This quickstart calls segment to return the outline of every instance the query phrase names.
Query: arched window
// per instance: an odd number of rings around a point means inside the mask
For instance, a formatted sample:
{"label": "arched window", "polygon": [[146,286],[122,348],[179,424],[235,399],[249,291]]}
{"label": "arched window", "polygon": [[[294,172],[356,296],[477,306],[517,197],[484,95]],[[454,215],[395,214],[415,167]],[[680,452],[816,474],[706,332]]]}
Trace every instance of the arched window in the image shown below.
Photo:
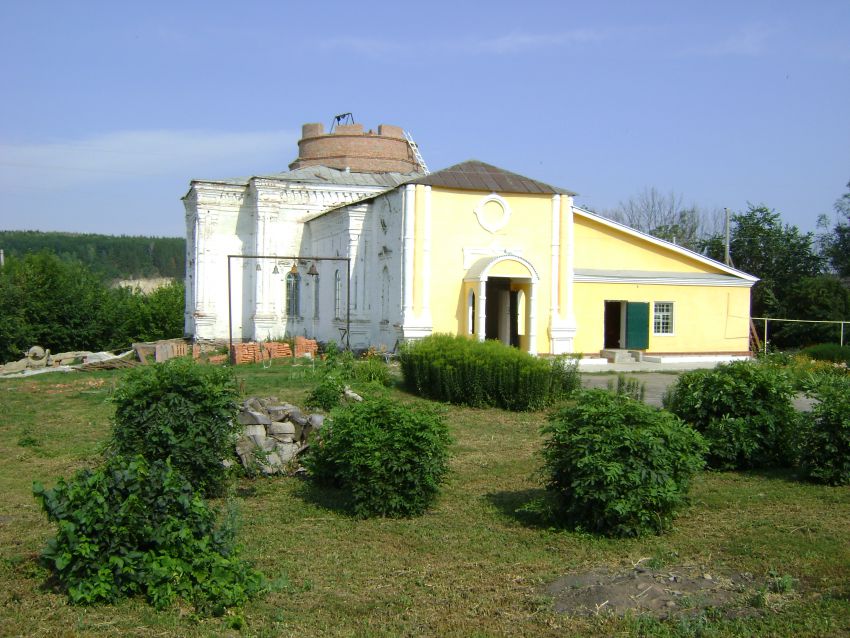
{"label": "arched window", "polygon": [[286,275],[286,310],[287,316],[292,317],[300,316],[300,275],[291,272]]}
{"label": "arched window", "polygon": [[334,316],[337,320],[342,318],[342,290],[341,275],[339,270],[335,270],[334,303]]}
{"label": "arched window", "polygon": [[475,334],[475,294],[473,290],[468,291],[467,306],[468,334]]}

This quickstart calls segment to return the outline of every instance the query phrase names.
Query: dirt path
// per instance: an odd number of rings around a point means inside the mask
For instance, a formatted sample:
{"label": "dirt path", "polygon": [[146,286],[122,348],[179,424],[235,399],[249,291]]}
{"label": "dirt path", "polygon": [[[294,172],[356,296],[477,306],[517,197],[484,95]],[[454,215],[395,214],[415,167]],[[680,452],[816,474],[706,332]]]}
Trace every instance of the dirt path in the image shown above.
{"label": "dirt path", "polygon": [[[662,407],[662,398],[668,387],[678,379],[680,372],[635,372],[633,373],[625,373],[626,379],[635,379],[645,386],[645,402],[649,405]],[[616,387],[618,373],[582,373],[582,386],[588,389],[597,388],[606,389],[610,382]],[[802,411],[810,411],[813,401],[799,393],[793,401],[795,409]]]}

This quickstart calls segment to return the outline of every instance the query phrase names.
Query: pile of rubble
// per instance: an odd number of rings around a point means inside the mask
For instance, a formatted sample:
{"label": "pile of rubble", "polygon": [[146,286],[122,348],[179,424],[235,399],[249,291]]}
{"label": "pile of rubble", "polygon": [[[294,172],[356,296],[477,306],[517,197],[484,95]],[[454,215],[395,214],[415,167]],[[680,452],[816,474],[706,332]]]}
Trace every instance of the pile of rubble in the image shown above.
{"label": "pile of rubble", "polygon": [[74,351],[55,354],[39,346],[33,346],[28,350],[23,358],[19,360],[0,365],[0,376],[13,378],[54,371],[70,372],[76,370],[93,370],[129,367],[136,364],[134,351],[129,351],[118,354],[106,352]]}
{"label": "pile of rubble", "polygon": [[243,429],[236,445],[236,452],[242,465],[249,471],[259,471],[266,475],[284,472],[287,466],[309,447],[308,440],[310,433],[322,428],[325,417],[319,414],[306,414],[294,405],[282,402],[276,397],[257,398],[252,397],[245,400],[240,407],[237,420]]}

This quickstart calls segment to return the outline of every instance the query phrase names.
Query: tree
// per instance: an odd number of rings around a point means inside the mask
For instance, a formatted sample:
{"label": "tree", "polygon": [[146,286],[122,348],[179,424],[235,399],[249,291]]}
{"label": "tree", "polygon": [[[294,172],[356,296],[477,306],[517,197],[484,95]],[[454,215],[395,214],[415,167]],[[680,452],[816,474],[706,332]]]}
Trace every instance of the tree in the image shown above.
{"label": "tree", "polygon": [[[791,284],[805,277],[815,277],[824,271],[824,260],[815,249],[815,238],[813,233],[802,233],[797,227],[782,223],[779,213],[763,205],[757,206],[751,204],[746,212],[733,215],[730,244],[730,253],[735,267],[760,278],[752,292],[752,315],[760,316],[797,318],[797,309],[788,305],[788,294]],[[709,255],[718,260],[723,259],[723,239],[718,234],[707,241]]]}
{"label": "tree", "polygon": [[[813,277],[803,277],[791,283],[783,300],[785,317],[798,319],[821,320],[845,320],[850,317],[850,290],[836,277],[827,273]],[[811,345],[821,343],[838,342],[840,331],[838,324],[781,323],[771,328],[772,335],[771,341],[778,346],[793,345]]]}
{"label": "tree", "polygon": [[128,348],[133,341],[181,337],[183,333],[184,297],[183,284],[178,282],[147,295],[138,290],[111,288],[89,268],[80,262],[63,259],[47,251],[39,253],[29,253],[21,258],[10,257],[0,272],[0,361],[17,360],[31,345],[41,345],[55,353],[78,350],[111,350]]}
{"label": "tree", "polygon": [[620,203],[617,209],[605,213],[605,215],[630,227],[691,249],[699,249],[703,238],[719,230],[720,217],[717,212],[710,213],[702,210],[695,205],[684,206],[683,197],[673,191],[666,195],[654,187],[644,189],[639,195]]}
{"label": "tree", "polygon": [[835,202],[834,207],[838,218],[832,231],[823,238],[823,252],[828,259],[833,270],[841,277],[850,277],[850,180],[847,184],[848,191]]}

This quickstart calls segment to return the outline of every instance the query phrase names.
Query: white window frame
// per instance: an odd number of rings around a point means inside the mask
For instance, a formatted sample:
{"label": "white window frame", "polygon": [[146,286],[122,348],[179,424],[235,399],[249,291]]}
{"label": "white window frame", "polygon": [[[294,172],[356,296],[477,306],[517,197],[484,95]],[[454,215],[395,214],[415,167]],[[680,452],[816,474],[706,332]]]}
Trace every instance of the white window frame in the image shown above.
{"label": "white window frame", "polygon": [[[675,336],[675,303],[671,301],[655,301],[653,304],[653,316],[652,320],[653,332],[653,336],[666,337]],[[658,331],[659,319],[663,328],[663,326],[665,316],[669,316],[669,329],[666,331]],[[658,306],[663,304],[670,307],[668,309],[659,309]]]}
{"label": "white window frame", "polygon": [[295,318],[300,317],[301,287],[301,278],[299,274],[290,272],[286,276],[285,280],[286,286],[286,316],[290,318]]}

